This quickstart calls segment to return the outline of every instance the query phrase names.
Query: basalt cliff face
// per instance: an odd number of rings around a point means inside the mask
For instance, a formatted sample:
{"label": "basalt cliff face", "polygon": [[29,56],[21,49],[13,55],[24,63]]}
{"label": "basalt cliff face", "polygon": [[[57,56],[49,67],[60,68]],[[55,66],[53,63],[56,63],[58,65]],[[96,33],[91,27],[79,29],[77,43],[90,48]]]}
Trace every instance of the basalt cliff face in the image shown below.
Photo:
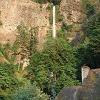
{"label": "basalt cliff face", "polygon": [[69,24],[73,24],[74,23],[79,24],[77,23],[82,23],[84,14],[83,12],[82,1],[83,0],[62,0],[60,7],[61,13],[64,17],[64,21]]}
{"label": "basalt cliff face", "polygon": [[[32,1],[33,0],[0,0],[0,23],[2,23],[2,25],[0,25],[0,42],[2,43],[6,43],[7,41],[11,41],[11,42],[15,41],[17,32],[17,26],[23,23],[27,26],[30,27],[37,27],[38,29],[38,38],[39,42],[43,42],[42,41],[50,27],[49,20],[50,15],[50,11],[48,9],[47,11],[48,4],[43,4],[41,5]],[[70,24],[71,23],[81,23],[82,21],[82,13],[83,15],[81,4],[81,0],[62,0],[61,4],[60,5],[60,11],[63,16],[65,22]]]}
{"label": "basalt cliff face", "polygon": [[46,4],[42,5],[42,9],[40,5],[40,4],[35,3],[30,0],[0,0],[0,21],[2,22],[2,26],[0,26],[0,42],[4,43],[9,40],[12,41],[16,40],[15,39],[15,35],[17,32],[17,26],[21,24],[22,23],[24,23],[26,26],[31,27],[38,27],[39,39],[40,37],[42,38],[45,34],[49,26],[49,22],[48,18],[49,14],[46,10],[46,8],[48,4]]}
{"label": "basalt cliff face", "polygon": [[99,68],[97,69],[92,69],[90,70],[88,75],[86,79],[84,81],[81,86],[71,87],[67,88],[69,87],[67,87],[62,90],[61,91],[56,98],[56,100],[100,100],[100,83],[99,85],[100,81],[100,69]]}

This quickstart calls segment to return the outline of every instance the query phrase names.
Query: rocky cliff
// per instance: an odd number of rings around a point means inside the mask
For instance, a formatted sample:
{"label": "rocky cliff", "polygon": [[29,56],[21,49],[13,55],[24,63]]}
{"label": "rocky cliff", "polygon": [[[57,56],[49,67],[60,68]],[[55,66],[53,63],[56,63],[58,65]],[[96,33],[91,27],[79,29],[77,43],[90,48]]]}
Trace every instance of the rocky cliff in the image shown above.
{"label": "rocky cliff", "polygon": [[47,4],[42,5],[42,9],[40,5],[40,4],[35,3],[30,0],[0,0],[0,21],[2,22],[2,26],[0,26],[0,42],[4,43],[9,40],[14,41],[15,39],[15,35],[17,32],[16,27],[17,29],[17,26],[21,24],[22,23],[23,23],[27,26],[32,27],[38,27],[39,34],[39,38],[40,37],[42,38],[45,34],[49,26],[49,22],[48,18],[49,14],[46,10]]}
{"label": "rocky cliff", "polygon": [[100,69],[99,68],[97,69],[92,69],[90,70],[88,75],[86,79],[87,80],[84,80],[83,84],[80,86],[72,87],[67,88],[69,87],[67,87],[62,90],[61,91],[56,98],[56,100],[100,100],[100,83],[99,85],[100,81]]}
{"label": "rocky cliff", "polygon": [[[45,35],[49,29],[49,18],[50,12],[47,10],[48,4],[42,4],[42,7],[40,4],[33,2],[31,1],[33,0],[0,0],[0,24],[1,22],[0,29],[0,42],[3,43],[7,43],[5,42],[9,41],[13,42],[14,41],[16,37],[17,31],[16,27],[22,23],[29,27],[38,27],[38,38],[40,42],[42,42]],[[82,21],[82,15],[81,0],[62,0],[61,4],[60,5],[60,11],[63,16],[65,22],[68,23],[81,23]]]}
{"label": "rocky cliff", "polygon": [[83,14],[82,0],[62,0],[61,4],[60,5],[61,14],[64,16],[64,21],[69,24],[77,23],[76,24],[83,22],[81,21],[83,21],[83,17],[84,13]]}

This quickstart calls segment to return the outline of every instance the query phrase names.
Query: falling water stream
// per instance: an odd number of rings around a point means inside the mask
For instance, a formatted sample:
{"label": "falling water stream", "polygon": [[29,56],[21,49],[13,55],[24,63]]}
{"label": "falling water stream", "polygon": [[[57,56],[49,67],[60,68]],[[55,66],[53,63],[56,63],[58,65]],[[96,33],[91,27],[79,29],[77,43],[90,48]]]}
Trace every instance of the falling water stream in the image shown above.
{"label": "falling water stream", "polygon": [[53,7],[53,38],[57,37],[56,36],[56,23],[55,25],[56,21],[56,8],[54,4]]}

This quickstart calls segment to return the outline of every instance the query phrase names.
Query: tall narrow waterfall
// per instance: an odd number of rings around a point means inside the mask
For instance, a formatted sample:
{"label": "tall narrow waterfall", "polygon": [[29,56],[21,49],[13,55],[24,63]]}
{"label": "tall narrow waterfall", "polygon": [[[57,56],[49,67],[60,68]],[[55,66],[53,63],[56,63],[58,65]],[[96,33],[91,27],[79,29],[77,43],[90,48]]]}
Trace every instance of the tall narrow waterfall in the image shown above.
{"label": "tall narrow waterfall", "polygon": [[55,15],[56,11],[56,8],[54,4],[53,6],[53,38],[57,37],[56,36],[56,23],[55,25],[56,21],[56,13]]}

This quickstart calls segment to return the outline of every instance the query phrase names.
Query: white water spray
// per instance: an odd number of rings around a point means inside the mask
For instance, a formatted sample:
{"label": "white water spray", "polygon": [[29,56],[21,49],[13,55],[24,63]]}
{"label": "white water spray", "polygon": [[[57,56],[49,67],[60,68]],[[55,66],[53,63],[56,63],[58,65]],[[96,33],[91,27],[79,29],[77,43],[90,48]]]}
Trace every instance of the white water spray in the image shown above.
{"label": "white water spray", "polygon": [[54,4],[53,6],[53,38],[56,38],[56,13],[55,15],[56,12],[56,8]]}

